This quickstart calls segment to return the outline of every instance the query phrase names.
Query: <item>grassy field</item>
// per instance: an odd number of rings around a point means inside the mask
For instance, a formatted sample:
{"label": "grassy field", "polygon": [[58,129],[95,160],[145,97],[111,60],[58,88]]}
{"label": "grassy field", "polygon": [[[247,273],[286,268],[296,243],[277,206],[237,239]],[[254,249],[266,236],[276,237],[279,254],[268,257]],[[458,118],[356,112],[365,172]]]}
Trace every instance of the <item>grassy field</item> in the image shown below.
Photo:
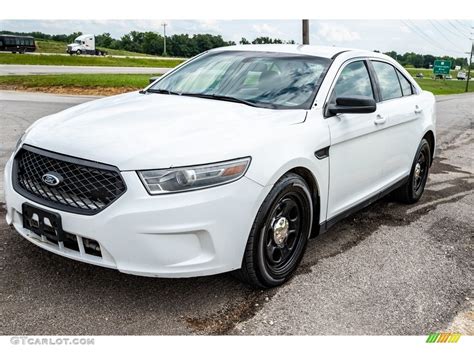
{"label": "grassy field", "polygon": [[174,59],[159,59],[137,58],[124,58],[89,56],[73,56],[51,55],[22,55],[18,54],[0,53],[0,64],[14,64],[37,65],[53,65],[86,66],[108,66],[131,67],[174,67],[182,62],[182,60]]}
{"label": "grassy field", "polygon": [[[445,80],[439,79],[436,80],[432,79],[433,75],[433,69],[417,68],[405,68],[415,79],[422,88],[422,89],[433,92],[433,94],[437,95],[450,94],[456,94],[465,92],[466,81],[462,81],[456,79],[458,71],[452,70],[449,72],[453,79],[449,80]],[[474,92],[474,82],[470,80],[469,87],[469,92]],[[422,73],[424,76],[424,78],[417,78],[414,76],[418,73]]]}
{"label": "grassy field", "polygon": [[56,75],[45,75],[11,76],[0,76],[0,85],[6,85],[32,87],[48,87],[53,86],[76,87],[126,87],[141,88],[147,85],[150,77],[157,75],[137,74],[60,74]]}
{"label": "grassy field", "polygon": [[[444,95],[464,93],[466,85],[466,81],[452,80],[434,80],[429,78],[419,79],[418,78],[414,80],[416,80],[423,90],[431,91],[434,95]],[[474,92],[474,81],[469,81],[469,92]]]}
{"label": "grassy field", "polygon": [[[39,75],[17,76],[0,76],[0,89],[27,90],[53,92],[61,93],[92,94],[111,94],[139,89],[145,87],[148,83],[150,77],[156,75],[136,74],[62,74],[57,75]],[[448,94],[456,94],[463,93],[466,85],[466,81],[448,80],[434,80],[426,78],[424,79],[416,79],[420,86],[425,90],[432,91],[435,95]],[[474,81],[469,84],[469,92],[474,92]]]}
{"label": "grassy field", "polygon": [[[36,52],[41,53],[54,53],[63,54],[66,52],[66,48],[67,44],[62,42],[55,41],[35,40],[37,47]],[[110,55],[125,56],[137,56],[153,58],[153,56],[146,54],[126,51],[124,50],[118,50],[106,48],[102,48],[98,48],[105,51]]]}

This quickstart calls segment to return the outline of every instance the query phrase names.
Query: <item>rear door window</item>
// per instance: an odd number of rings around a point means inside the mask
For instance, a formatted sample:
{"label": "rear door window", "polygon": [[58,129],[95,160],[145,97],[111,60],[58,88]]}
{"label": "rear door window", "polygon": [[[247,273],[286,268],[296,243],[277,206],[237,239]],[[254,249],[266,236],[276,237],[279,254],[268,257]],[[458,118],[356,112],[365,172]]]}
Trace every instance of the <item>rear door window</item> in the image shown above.
{"label": "rear door window", "polygon": [[373,61],[372,63],[378,79],[382,101],[403,97],[402,91],[396,70],[393,66],[387,63],[377,61]]}
{"label": "rear door window", "polygon": [[413,89],[411,84],[397,69],[397,74],[399,79],[402,90],[403,96],[408,96],[413,94]]}

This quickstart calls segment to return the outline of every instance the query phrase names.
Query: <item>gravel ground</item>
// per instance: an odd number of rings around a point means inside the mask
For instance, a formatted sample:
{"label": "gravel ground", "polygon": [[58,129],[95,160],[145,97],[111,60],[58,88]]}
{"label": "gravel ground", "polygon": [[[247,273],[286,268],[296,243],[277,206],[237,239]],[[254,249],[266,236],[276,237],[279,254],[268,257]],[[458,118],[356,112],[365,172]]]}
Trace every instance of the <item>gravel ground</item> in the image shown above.
{"label": "gravel ground", "polygon": [[[473,274],[472,253],[474,229],[473,197],[473,142],[472,131],[474,95],[438,96],[438,155],[433,166],[425,194],[418,204],[410,206],[396,204],[385,198],[341,222],[330,231],[311,242],[298,273],[289,283],[279,289],[262,292],[249,289],[228,275],[188,279],[152,279],[128,275],[65,259],[40,249],[20,237],[6,225],[2,205],[0,212],[0,334],[294,334],[390,334],[421,335],[440,330],[449,330],[474,335],[473,314]],[[0,163],[2,167],[21,132],[35,119],[92,98],[0,92]]]}

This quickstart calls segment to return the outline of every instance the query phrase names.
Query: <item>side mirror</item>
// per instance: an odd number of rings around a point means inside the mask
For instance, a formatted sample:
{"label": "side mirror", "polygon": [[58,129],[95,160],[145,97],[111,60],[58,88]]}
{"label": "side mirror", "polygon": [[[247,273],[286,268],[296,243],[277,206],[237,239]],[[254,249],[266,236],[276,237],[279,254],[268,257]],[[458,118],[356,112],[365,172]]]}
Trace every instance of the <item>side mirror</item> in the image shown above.
{"label": "side mirror", "polygon": [[350,97],[340,97],[336,99],[336,104],[329,104],[328,108],[328,112],[331,114],[354,113],[355,114],[372,113],[376,111],[376,103],[374,99],[363,97],[352,96]]}

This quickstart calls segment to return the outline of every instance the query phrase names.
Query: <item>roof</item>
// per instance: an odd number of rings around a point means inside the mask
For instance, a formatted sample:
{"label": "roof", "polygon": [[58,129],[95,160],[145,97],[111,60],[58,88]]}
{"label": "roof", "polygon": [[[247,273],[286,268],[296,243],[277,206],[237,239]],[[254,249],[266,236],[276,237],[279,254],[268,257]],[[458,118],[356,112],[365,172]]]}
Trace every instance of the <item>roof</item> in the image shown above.
{"label": "roof", "polygon": [[34,39],[34,37],[33,36],[21,35],[4,34],[1,34],[0,32],[0,36],[5,37],[13,37],[18,38],[16,37],[27,38]]}
{"label": "roof", "polygon": [[84,34],[79,36],[74,40],[82,40],[87,38],[88,37],[94,37],[94,35],[92,34]]}
{"label": "roof", "polygon": [[301,54],[310,55],[327,58],[332,58],[336,54],[343,52],[355,50],[360,53],[361,52],[365,52],[373,54],[374,52],[348,48],[329,46],[303,45],[285,44],[251,44],[247,45],[237,45],[219,48],[214,50],[221,51],[233,50],[252,51],[258,51],[273,52],[295,54]]}

